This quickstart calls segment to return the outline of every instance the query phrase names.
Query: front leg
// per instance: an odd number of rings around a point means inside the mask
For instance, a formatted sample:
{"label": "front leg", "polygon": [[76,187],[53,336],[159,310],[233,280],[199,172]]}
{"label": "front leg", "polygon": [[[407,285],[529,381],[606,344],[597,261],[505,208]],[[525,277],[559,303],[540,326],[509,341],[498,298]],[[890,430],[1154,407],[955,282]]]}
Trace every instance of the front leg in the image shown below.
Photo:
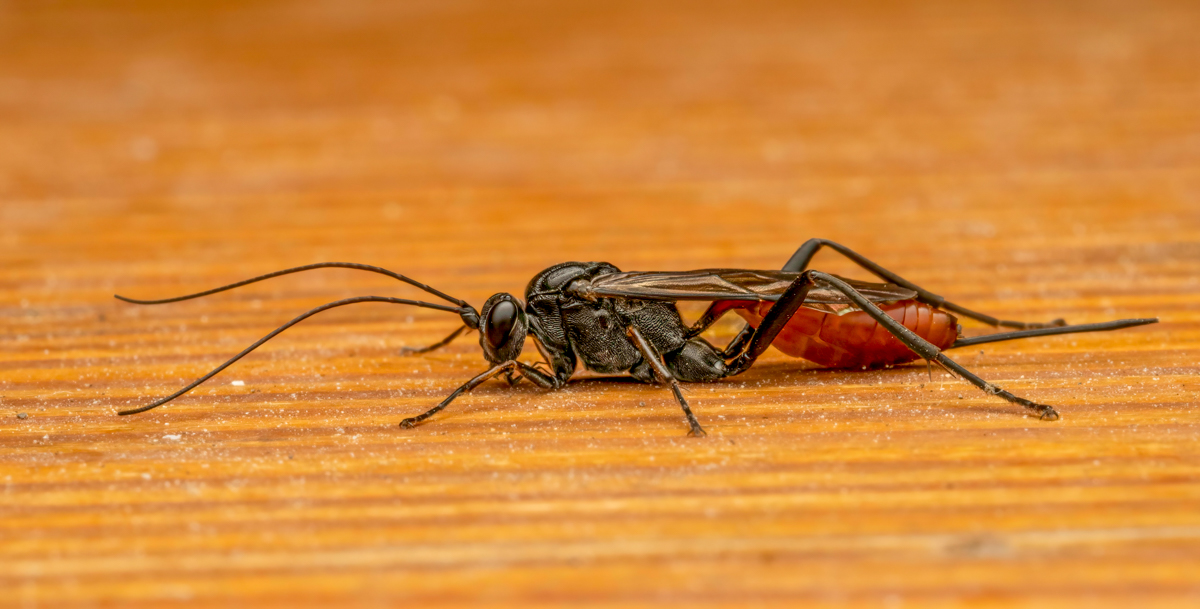
{"label": "front leg", "polygon": [[686,400],[682,394],[679,383],[670,372],[653,346],[648,342],[637,328],[631,323],[626,327],[627,335],[638,349],[644,359],[654,371],[663,384],[669,384],[674,395],[683,410],[690,427],[688,435],[694,437],[698,437],[707,435],[692,412]]}
{"label": "front leg", "polygon": [[470,391],[487,380],[502,374],[510,375],[514,372],[519,373],[520,377],[528,378],[532,382],[545,389],[560,389],[562,385],[555,377],[547,375],[534,367],[515,360],[509,360],[490,369],[478,375],[457,389],[440,403],[426,412],[414,417],[407,418],[401,421],[400,428],[409,429],[434,415],[442,410],[461,394]]}
{"label": "front leg", "polygon": [[464,332],[470,329],[467,325],[463,325],[442,340],[428,346],[418,348],[405,346],[400,348],[400,353],[404,355],[413,355],[422,354],[434,351],[449,344]]}

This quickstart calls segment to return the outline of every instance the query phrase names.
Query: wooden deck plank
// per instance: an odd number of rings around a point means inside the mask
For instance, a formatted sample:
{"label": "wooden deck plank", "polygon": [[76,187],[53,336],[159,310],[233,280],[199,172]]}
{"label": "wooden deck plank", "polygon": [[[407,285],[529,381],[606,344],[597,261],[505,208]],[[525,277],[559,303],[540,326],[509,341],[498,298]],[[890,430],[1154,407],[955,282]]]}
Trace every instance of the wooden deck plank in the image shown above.
{"label": "wooden deck plank", "polygon": [[[1194,606],[1200,599],[1200,190],[1200,11],[1194,3],[604,3],[372,3],[268,2],[159,5],[153,3],[25,4],[0,6],[0,13],[0,378],[0,606],[310,605],[687,606]],[[112,293],[149,298],[195,291],[274,269],[332,259],[392,267],[478,305],[498,290],[520,295],[532,274],[562,260],[607,260],[628,271],[717,267],[777,268],[807,237],[834,238],[956,302],[1006,318],[1082,322],[1158,315],[1162,324],[1123,331],[980,346],[952,356],[987,380],[1060,409],[1062,421],[1043,423],[922,365],[870,372],[820,370],[773,351],[743,377],[685,389],[710,437],[689,439],[680,412],[664,389],[582,375],[560,393],[490,382],[414,431],[396,423],[431,406],[484,366],[474,336],[427,356],[400,356],[399,347],[431,343],[456,327],[451,314],[379,305],[333,310],[296,327],[184,398],[139,417],[114,414],[173,391],[304,309],[354,294],[418,295],[381,277],[329,270],[274,280],[194,302],[143,308],[112,300]],[[864,274],[827,252],[817,266],[854,277]],[[710,333],[719,343],[737,331],[731,321]]]}

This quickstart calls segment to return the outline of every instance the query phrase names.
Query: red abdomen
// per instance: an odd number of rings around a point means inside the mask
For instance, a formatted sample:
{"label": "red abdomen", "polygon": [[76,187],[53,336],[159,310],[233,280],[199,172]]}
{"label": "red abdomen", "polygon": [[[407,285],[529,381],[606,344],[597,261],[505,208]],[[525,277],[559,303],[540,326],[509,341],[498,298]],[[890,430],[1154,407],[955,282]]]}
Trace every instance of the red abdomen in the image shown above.
{"label": "red abdomen", "polygon": [[[773,346],[791,356],[803,358],[828,367],[878,367],[915,361],[919,357],[865,312],[855,311],[839,315],[801,307],[773,342]],[[893,318],[940,349],[946,348],[958,338],[959,328],[956,318],[948,313],[914,300],[905,300],[892,303],[879,303],[880,308]],[[773,303],[767,302],[731,304],[756,329]]]}

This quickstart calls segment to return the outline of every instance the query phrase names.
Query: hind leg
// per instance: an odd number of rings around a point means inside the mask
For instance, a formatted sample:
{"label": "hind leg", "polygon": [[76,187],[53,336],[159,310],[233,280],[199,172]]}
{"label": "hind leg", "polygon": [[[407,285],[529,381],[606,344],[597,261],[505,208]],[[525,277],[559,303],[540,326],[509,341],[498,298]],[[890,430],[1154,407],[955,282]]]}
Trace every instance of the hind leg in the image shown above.
{"label": "hind leg", "polygon": [[[919,301],[995,327],[1005,327],[1025,330],[1062,327],[1067,325],[1063,318],[1044,323],[1003,320],[965,308],[919,286],[905,279],[841,244],[829,240],[813,238],[807,241],[797,250],[783,267],[784,271],[801,272],[807,269],[813,257],[823,246],[832,249],[887,282],[915,291]],[[748,324],[728,344],[723,354],[727,359],[744,353],[754,333],[754,328]],[[730,309],[718,309],[716,302],[689,331],[689,336],[696,336]]]}
{"label": "hind leg", "polygon": [[1012,394],[983,380],[944,355],[941,350],[894,319],[852,287],[837,277],[818,271],[803,271],[769,311],[753,334],[745,351],[728,363],[728,375],[734,375],[748,369],[769,346],[803,303],[809,291],[819,282],[842,293],[859,309],[867,313],[894,336],[920,357],[935,363],[961,377],[985,392],[1034,411],[1044,420],[1056,420],[1060,417],[1052,406],[1039,404]]}
{"label": "hind leg", "polygon": [[991,316],[971,310],[951,302],[905,279],[850,249],[833,241],[815,238],[807,241],[797,250],[784,266],[782,270],[798,272],[806,270],[811,260],[822,247],[827,247],[837,252],[885,281],[917,292],[919,301],[992,326],[1020,329],[1031,329],[1063,326],[1067,324],[1062,318],[1044,323],[1001,320]]}

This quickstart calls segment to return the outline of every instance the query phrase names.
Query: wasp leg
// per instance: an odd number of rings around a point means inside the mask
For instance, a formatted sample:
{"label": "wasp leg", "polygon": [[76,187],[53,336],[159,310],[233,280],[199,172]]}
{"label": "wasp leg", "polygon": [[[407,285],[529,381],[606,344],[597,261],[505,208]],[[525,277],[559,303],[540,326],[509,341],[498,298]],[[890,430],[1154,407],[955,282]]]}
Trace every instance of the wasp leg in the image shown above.
{"label": "wasp leg", "polygon": [[843,293],[853,302],[855,306],[869,315],[916,354],[961,377],[985,392],[1034,411],[1044,420],[1057,420],[1060,416],[1053,407],[1036,403],[1014,395],[983,380],[946,356],[935,346],[919,336],[889,316],[867,298],[839,278],[819,271],[808,270],[803,272],[792,284],[765,316],[745,352],[729,363],[728,369],[731,376],[747,369],[766,349],[803,303],[808,292],[818,281]]}
{"label": "wasp leg", "polygon": [[995,327],[1005,327],[1017,329],[1033,329],[1066,326],[1065,320],[1059,319],[1044,323],[1003,320],[971,310],[951,302],[903,278],[841,244],[829,240],[813,238],[807,241],[796,251],[782,269],[786,271],[800,272],[806,270],[814,255],[824,246],[832,249],[885,281],[917,292],[919,301]]}
{"label": "wasp leg", "polygon": [[414,355],[427,353],[436,350],[449,344],[464,332],[469,329],[466,325],[461,326],[448,336],[434,344],[422,348],[406,347],[401,347],[400,353],[406,355]]}
{"label": "wasp leg", "polygon": [[797,277],[767,312],[757,329],[751,329],[748,339],[739,334],[735,341],[748,343],[738,354],[732,355],[727,364],[727,376],[733,376],[739,374],[750,368],[757,359],[771,344],[797,311],[803,304],[808,293],[815,285],[811,271],[806,271]]}
{"label": "wasp leg", "polygon": [[[727,313],[736,307],[730,307],[728,301],[718,301],[710,305],[702,315],[685,333],[684,338],[689,339],[694,338],[706,330]],[[744,349],[754,331],[753,326],[746,324],[722,351],[723,358],[728,359],[740,354]]]}
{"label": "wasp leg", "polygon": [[682,394],[678,380],[674,377],[663,362],[661,357],[656,350],[644,337],[636,327],[631,324],[627,326],[627,334],[641,353],[644,359],[652,368],[662,383],[669,385],[676,399],[681,406],[690,427],[688,435],[694,437],[706,436],[707,434],[699,423]]}
{"label": "wasp leg", "polygon": [[742,354],[753,337],[755,329],[752,325],[746,324],[732,340],[728,344],[722,353],[724,359],[729,359]]}
{"label": "wasp leg", "polygon": [[554,377],[546,375],[534,367],[515,360],[509,360],[490,369],[478,375],[457,389],[449,396],[436,406],[417,416],[404,419],[400,423],[401,428],[409,429],[429,418],[442,410],[461,394],[470,391],[487,380],[502,374],[516,370],[524,377],[545,389],[556,389],[561,387]]}
{"label": "wasp leg", "polygon": [[688,328],[684,335],[684,339],[691,339],[702,333],[710,327],[727,313],[734,308],[729,301],[718,301],[711,304],[697,321]]}

